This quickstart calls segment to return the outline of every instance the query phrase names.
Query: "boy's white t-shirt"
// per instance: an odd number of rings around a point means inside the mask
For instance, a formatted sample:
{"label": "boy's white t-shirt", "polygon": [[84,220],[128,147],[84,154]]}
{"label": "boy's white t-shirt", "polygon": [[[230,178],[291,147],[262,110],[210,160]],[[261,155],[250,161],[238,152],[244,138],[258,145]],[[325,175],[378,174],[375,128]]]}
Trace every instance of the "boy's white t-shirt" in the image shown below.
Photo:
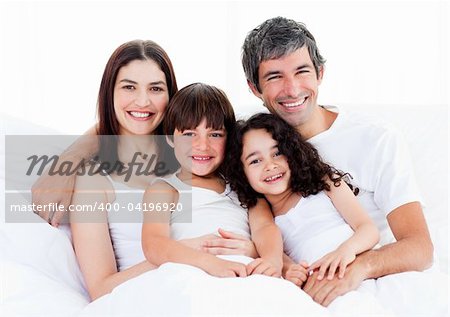
{"label": "boy's white t-shirt", "polygon": [[338,113],[337,118],[329,129],[307,140],[317,148],[324,161],[342,171],[350,173],[353,178],[350,182],[361,190],[357,197],[377,225],[381,233],[380,243],[384,244],[392,241],[393,237],[385,217],[393,210],[407,203],[418,201],[423,203],[415,178],[409,152],[403,138],[395,128],[380,120],[365,114],[347,112],[327,105],[326,109]]}

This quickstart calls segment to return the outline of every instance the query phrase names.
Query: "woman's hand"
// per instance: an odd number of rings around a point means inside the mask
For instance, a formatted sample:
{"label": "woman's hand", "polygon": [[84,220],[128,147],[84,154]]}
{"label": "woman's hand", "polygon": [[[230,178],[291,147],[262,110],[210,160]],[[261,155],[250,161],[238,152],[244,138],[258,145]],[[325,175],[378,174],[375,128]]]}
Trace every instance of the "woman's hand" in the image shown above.
{"label": "woman's hand", "polygon": [[313,263],[309,268],[310,271],[314,271],[315,269],[319,268],[319,272],[317,278],[318,280],[322,280],[326,274],[329,281],[333,279],[337,269],[339,268],[339,273],[338,277],[343,278],[345,273],[346,267],[355,260],[356,256],[354,251],[350,248],[342,245],[334,251],[327,254],[320,259]]}
{"label": "woman's hand", "polygon": [[259,257],[253,242],[247,238],[241,235],[220,229],[218,231],[221,236],[211,235],[207,236],[214,236],[206,238],[208,239],[203,239],[202,244],[202,250],[205,252],[216,255],[244,255],[253,258]]}
{"label": "woman's hand", "polygon": [[205,262],[203,269],[209,274],[218,277],[247,277],[246,267],[244,264],[237,262],[230,261],[218,258],[219,257],[212,257]]}
{"label": "woman's hand", "polygon": [[203,251],[203,246],[206,241],[209,241],[220,238],[216,235],[212,234],[208,234],[199,237],[188,239],[179,240],[179,242],[183,244],[196,250]]}
{"label": "woman's hand", "polygon": [[295,263],[289,264],[287,269],[284,273],[284,278],[289,281],[300,287],[304,284],[308,277],[308,267],[309,265],[305,262],[301,261],[299,264]]}
{"label": "woman's hand", "polygon": [[[63,206],[66,210],[71,202],[75,184],[76,175],[60,175],[56,174],[51,176],[46,173],[41,175],[33,185],[31,190],[32,192],[32,200],[34,205],[48,205],[52,203]],[[52,212],[48,211],[49,207],[44,210],[34,212],[54,227],[58,227],[67,211],[60,211]]]}

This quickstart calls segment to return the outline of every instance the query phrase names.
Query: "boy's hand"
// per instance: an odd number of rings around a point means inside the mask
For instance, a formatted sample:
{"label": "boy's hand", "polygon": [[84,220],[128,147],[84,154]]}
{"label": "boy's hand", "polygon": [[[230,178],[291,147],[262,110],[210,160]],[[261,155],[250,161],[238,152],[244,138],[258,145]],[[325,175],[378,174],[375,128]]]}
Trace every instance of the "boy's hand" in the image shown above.
{"label": "boy's hand", "polygon": [[302,286],[307,279],[309,274],[308,273],[308,266],[309,266],[306,262],[302,261],[299,263],[294,263],[290,265],[289,266],[285,273],[285,274],[284,278],[289,281],[300,287]]}
{"label": "boy's hand", "polygon": [[354,252],[350,248],[341,246],[334,251],[327,254],[320,259],[313,263],[309,268],[310,271],[314,271],[315,269],[319,268],[319,272],[317,278],[318,280],[322,280],[326,274],[329,281],[333,279],[337,269],[339,268],[339,273],[338,277],[343,278],[345,273],[346,267],[355,260],[356,256]]}
{"label": "boy's hand", "polygon": [[212,257],[205,263],[204,270],[209,274],[218,277],[247,277],[246,267],[244,264],[237,262],[230,261],[221,259],[214,256],[210,256]]}
{"label": "boy's hand", "polygon": [[248,264],[247,267],[247,274],[249,275],[258,274],[270,276],[275,277],[281,277],[282,267],[282,263],[280,259],[279,263],[274,263],[274,261],[271,261],[266,259],[260,258],[258,258]]}

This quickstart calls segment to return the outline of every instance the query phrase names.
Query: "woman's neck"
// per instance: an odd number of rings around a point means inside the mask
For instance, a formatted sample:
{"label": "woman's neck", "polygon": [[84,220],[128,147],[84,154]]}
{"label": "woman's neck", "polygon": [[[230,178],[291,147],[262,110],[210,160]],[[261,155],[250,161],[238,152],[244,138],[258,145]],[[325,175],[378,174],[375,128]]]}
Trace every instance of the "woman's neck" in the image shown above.
{"label": "woman's neck", "polygon": [[300,194],[292,192],[290,188],[284,192],[276,195],[265,195],[265,197],[271,205],[272,212],[274,216],[278,216],[284,214],[294,206],[296,205],[301,198]]}
{"label": "woman's neck", "polygon": [[159,152],[156,140],[158,136],[148,135],[136,135],[132,136],[124,135],[120,135],[118,141],[118,156],[120,160],[125,163],[131,162],[133,159],[138,159],[142,162],[149,160],[153,154],[157,156]]}
{"label": "woman's neck", "polygon": [[158,160],[159,151],[155,136],[150,135],[138,136],[119,135],[118,140],[118,159],[124,164],[124,169],[110,176],[117,181],[124,182],[130,187],[143,188],[147,187],[148,185],[154,177],[154,172],[155,165]]}

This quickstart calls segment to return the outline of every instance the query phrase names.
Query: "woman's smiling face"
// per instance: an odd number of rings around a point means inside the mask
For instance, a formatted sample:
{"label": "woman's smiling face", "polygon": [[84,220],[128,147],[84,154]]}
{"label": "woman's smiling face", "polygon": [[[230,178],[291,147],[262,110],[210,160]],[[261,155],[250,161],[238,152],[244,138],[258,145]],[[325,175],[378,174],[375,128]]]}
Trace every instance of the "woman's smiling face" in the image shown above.
{"label": "woman's smiling face", "polygon": [[164,115],[165,109],[169,101],[169,95],[165,75],[158,65],[152,60],[134,60],[119,69],[114,88],[114,109],[116,117],[120,125],[120,135],[144,135],[153,134],[156,129],[163,119]]}

